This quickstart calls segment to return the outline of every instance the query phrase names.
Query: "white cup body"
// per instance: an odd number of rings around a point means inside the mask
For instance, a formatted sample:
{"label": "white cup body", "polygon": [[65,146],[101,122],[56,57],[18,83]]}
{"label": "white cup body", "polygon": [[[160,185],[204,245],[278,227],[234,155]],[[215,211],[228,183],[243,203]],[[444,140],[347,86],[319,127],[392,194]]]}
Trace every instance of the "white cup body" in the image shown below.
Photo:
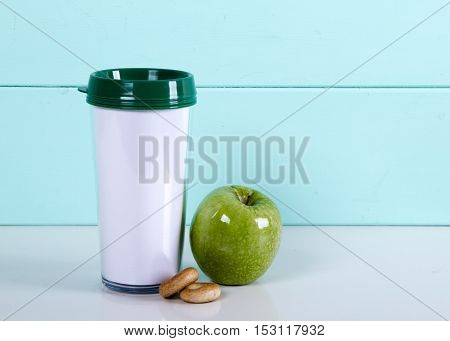
{"label": "white cup body", "polygon": [[[98,199],[98,216],[99,220],[102,273],[103,280],[106,286],[121,291],[142,293],[154,291],[161,282],[177,273],[180,264],[184,234],[184,212],[185,202],[184,187],[185,161],[187,145],[186,134],[188,130],[189,108],[140,111],[110,109],[92,106],[92,111],[96,153]],[[149,149],[153,161],[143,160]],[[158,175],[154,172],[157,163]],[[155,154],[155,144],[158,150]]]}

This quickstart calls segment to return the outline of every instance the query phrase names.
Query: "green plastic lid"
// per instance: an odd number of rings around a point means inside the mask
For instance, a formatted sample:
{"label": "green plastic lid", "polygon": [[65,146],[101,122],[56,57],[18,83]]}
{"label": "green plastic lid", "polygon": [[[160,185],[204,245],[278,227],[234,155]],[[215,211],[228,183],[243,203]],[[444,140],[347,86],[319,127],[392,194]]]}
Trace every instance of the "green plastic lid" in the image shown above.
{"label": "green plastic lid", "polygon": [[140,110],[171,109],[191,106],[196,103],[196,91],[193,75],[187,72],[175,70],[148,68],[123,68],[119,69],[111,69],[96,71],[91,74],[87,88],[80,88],[78,90],[87,94],[86,101],[90,104],[95,106],[129,110]]}

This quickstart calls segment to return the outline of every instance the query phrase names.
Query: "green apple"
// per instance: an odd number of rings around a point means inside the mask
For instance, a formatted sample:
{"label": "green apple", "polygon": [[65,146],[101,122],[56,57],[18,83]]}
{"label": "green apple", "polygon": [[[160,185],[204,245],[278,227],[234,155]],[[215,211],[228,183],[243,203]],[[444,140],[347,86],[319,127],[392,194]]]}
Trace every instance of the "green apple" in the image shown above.
{"label": "green apple", "polygon": [[282,227],[281,218],[277,208],[273,201],[263,194],[253,189],[241,186],[226,186],[215,189],[201,202],[193,218],[190,233],[190,242],[194,257],[202,271],[214,282],[226,285],[243,285],[251,283],[261,276],[270,266],[277,252],[280,242]]}

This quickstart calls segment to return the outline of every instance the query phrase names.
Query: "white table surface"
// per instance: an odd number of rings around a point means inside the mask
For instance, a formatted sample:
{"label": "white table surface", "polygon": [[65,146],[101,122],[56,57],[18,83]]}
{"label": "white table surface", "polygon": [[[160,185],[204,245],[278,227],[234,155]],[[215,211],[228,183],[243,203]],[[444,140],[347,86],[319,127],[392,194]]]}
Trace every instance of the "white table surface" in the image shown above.
{"label": "white table surface", "polygon": [[[104,288],[100,281],[99,256],[93,258],[57,284],[46,291],[48,287],[99,251],[96,227],[0,227],[0,316],[12,320],[439,320],[450,317],[450,227],[323,227],[328,236],[313,227],[285,227],[280,250],[271,268],[261,279],[251,285],[240,287],[222,287],[223,295],[217,302],[201,305],[189,305],[177,299],[165,300],[158,295],[129,295],[112,292]],[[195,266],[186,237],[183,267]],[[34,298],[34,300],[13,315],[9,315]]]}

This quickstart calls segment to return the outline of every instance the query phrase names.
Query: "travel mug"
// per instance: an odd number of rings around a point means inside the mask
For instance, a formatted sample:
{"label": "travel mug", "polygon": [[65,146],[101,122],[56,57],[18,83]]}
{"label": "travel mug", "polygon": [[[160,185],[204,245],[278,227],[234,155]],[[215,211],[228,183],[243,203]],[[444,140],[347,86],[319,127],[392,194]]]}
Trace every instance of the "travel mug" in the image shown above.
{"label": "travel mug", "polygon": [[102,280],[105,286],[113,290],[129,293],[157,293],[161,282],[177,273],[180,265],[184,234],[184,216],[185,198],[184,177],[189,111],[189,107],[196,103],[196,90],[192,74],[176,70],[141,68],[103,70],[92,73],[87,88],[78,89],[87,94],[86,101],[91,105],[96,155],[98,210],[98,223],[100,232]]}

